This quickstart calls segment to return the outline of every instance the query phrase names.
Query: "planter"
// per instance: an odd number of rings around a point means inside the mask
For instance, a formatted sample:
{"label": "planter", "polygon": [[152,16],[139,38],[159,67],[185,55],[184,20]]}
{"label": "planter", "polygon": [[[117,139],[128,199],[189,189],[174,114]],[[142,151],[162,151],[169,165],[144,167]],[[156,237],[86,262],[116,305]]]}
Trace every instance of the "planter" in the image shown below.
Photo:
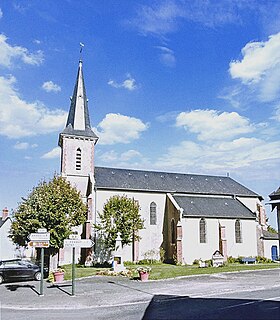
{"label": "planter", "polygon": [[149,276],[149,272],[145,272],[141,271],[143,272],[139,272],[140,280],[143,281],[148,281]]}
{"label": "planter", "polygon": [[64,272],[54,272],[54,281],[57,283],[63,282],[64,280]]}

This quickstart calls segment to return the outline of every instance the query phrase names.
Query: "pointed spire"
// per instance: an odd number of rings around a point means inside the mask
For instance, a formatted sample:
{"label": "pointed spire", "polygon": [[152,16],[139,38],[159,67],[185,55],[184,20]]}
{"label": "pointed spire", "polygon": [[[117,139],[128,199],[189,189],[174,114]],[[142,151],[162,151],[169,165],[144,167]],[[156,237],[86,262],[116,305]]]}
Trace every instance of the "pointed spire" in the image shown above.
{"label": "pointed spire", "polygon": [[88,108],[88,104],[84,82],[83,74],[82,69],[82,62],[80,59],[76,82],[72,98],[71,99],[71,104],[67,122],[66,126],[67,128],[70,124],[74,130],[86,130],[86,128],[90,128],[90,122]]}
{"label": "pointed spire", "polygon": [[80,58],[76,81],[72,97],[70,98],[71,100],[70,108],[66,125],[66,127],[62,133],[63,134],[68,134],[82,136],[91,137],[95,139],[99,139],[92,130],[91,128],[89,115],[88,104],[85,87],[82,67],[83,65],[82,61]]}

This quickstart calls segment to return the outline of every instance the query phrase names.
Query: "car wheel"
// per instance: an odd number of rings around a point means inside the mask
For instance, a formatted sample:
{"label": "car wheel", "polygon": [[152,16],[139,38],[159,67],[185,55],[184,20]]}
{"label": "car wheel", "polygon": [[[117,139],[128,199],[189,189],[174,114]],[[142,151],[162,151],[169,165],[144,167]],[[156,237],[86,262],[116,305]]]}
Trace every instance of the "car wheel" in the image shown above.
{"label": "car wheel", "polygon": [[4,279],[2,275],[0,275],[0,283],[1,285],[4,281]]}
{"label": "car wheel", "polygon": [[41,279],[41,272],[36,272],[34,276],[34,277],[36,281],[40,281]]}

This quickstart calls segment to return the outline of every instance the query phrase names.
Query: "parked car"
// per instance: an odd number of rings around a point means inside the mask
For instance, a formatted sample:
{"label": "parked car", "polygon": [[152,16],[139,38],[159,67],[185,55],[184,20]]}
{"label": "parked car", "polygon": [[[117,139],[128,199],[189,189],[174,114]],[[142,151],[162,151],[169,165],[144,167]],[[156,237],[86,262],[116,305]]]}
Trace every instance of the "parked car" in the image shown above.
{"label": "parked car", "polygon": [[[29,280],[33,279],[39,281],[41,280],[41,269],[40,265],[37,265],[29,261],[25,260],[18,259],[15,259],[11,260],[0,261],[0,284],[5,281],[10,281]],[[44,277],[48,277],[48,269],[44,267]]]}

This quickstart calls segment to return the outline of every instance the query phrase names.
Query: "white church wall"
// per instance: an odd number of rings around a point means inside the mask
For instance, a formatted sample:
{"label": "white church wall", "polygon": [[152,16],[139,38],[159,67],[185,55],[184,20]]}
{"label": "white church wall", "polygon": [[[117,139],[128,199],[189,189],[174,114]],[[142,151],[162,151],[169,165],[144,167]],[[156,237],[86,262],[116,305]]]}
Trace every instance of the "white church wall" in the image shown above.
{"label": "white church wall", "polygon": [[219,249],[219,224],[225,227],[225,231],[227,243],[227,250],[228,256],[238,257],[239,256],[257,256],[257,244],[255,224],[255,220],[241,220],[242,243],[235,243],[235,223],[236,219],[205,219],[206,223],[206,243],[200,243],[200,239],[199,226],[200,218],[182,218],[183,234],[183,261],[187,264],[192,264],[195,259],[199,259],[206,260],[211,259],[214,252]]}
{"label": "white church wall", "polygon": [[236,257],[241,256],[246,256],[244,257],[253,256],[257,256],[257,238],[255,220],[250,220],[240,219],[241,227],[241,233],[242,243],[236,243],[235,238],[235,225],[236,219],[220,219],[219,221],[222,226],[225,226],[225,232],[227,243],[227,252],[228,256]]}
{"label": "white church wall", "polygon": [[262,205],[258,198],[246,197],[236,197],[238,201],[239,200],[242,203],[253,212],[256,212],[257,208],[257,204]]}
{"label": "white church wall", "polygon": [[192,264],[195,259],[199,259],[206,260],[211,259],[212,255],[215,251],[219,249],[219,240],[218,219],[206,219],[206,243],[200,243],[200,235],[199,226],[200,218],[182,218],[183,240],[183,259],[184,263],[188,264]]}
{"label": "white church wall", "polygon": [[[141,238],[138,251],[139,253],[139,260],[144,259],[144,255],[150,250],[157,250],[158,252],[163,240],[163,235],[162,235],[164,215],[165,209],[166,195],[157,193],[147,192],[130,192],[116,191],[98,190],[96,193],[96,199],[95,201],[97,205],[96,209],[96,213],[102,212],[104,204],[109,200],[109,198],[115,195],[124,195],[135,200],[139,201],[141,217],[145,220],[144,223],[144,229],[140,230],[139,234]],[[155,202],[157,206],[157,225],[150,225],[150,206],[151,202]],[[131,260],[132,258],[132,250],[131,246],[125,246],[124,249],[124,261]],[[98,215],[97,213],[96,221],[98,221]]]}

